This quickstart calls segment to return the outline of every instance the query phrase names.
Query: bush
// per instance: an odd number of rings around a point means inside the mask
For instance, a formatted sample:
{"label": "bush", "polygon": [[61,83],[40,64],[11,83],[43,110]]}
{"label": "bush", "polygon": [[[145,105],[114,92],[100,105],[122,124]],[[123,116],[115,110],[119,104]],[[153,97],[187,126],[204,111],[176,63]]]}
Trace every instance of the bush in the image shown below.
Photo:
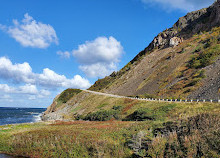
{"label": "bush", "polygon": [[84,120],[95,121],[107,121],[111,119],[116,117],[117,119],[117,113],[118,115],[117,111],[113,110],[102,110],[92,113],[87,114],[84,118]]}
{"label": "bush", "polygon": [[110,110],[101,110],[96,112],[90,113],[89,113],[84,117],[80,116],[79,118],[84,120],[97,121],[107,121],[111,119],[116,119],[116,120],[120,119],[120,113],[123,107],[121,106],[112,106],[114,107]]}
{"label": "bush", "polygon": [[193,117],[187,118],[187,120],[181,120],[181,122],[171,122],[163,123],[164,127],[146,131],[141,131],[135,135],[134,134],[132,139],[128,141],[128,145],[134,150],[134,157],[219,157],[220,152],[220,127],[219,125],[220,119],[219,115],[207,114],[200,114]]}
{"label": "bush", "polygon": [[155,116],[153,111],[147,108],[141,108],[137,110],[133,113],[125,118],[126,121],[138,121],[151,120],[155,119]]}
{"label": "bush", "polygon": [[135,111],[130,115],[125,118],[124,121],[139,121],[152,120],[161,119],[165,116],[169,114],[168,113],[176,107],[176,104],[168,104],[154,109],[144,108],[140,108]]}
{"label": "bush", "polygon": [[117,111],[121,111],[123,108],[123,107],[119,105],[120,106],[113,106],[113,108],[112,109]]}

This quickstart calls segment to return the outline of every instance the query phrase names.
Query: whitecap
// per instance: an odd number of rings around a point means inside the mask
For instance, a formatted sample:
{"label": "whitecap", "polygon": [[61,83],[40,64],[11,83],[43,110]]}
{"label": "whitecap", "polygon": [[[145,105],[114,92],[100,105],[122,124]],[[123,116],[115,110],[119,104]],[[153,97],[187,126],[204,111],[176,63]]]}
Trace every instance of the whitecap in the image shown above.
{"label": "whitecap", "polygon": [[34,122],[40,122],[41,120],[42,113],[41,113],[37,115],[35,115],[33,116],[34,120]]}

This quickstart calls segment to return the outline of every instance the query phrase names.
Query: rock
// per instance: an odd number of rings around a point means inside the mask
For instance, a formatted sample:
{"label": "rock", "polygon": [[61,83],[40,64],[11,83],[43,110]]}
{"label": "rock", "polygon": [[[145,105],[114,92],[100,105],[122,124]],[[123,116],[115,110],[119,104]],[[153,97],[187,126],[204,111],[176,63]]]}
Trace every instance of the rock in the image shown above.
{"label": "rock", "polygon": [[154,39],[145,50],[145,53],[154,49],[155,48],[163,49],[164,48],[177,46],[179,44],[185,39],[192,37],[192,35],[205,31],[207,31],[211,30],[215,26],[219,27],[220,25],[220,0],[217,0],[212,6],[196,11],[191,12],[186,15],[186,16],[179,18],[179,20],[174,24],[172,28],[166,30],[159,34]]}
{"label": "rock", "polygon": [[172,47],[178,46],[181,42],[182,44],[183,39],[182,39],[178,37],[174,37],[170,39],[169,46]]}

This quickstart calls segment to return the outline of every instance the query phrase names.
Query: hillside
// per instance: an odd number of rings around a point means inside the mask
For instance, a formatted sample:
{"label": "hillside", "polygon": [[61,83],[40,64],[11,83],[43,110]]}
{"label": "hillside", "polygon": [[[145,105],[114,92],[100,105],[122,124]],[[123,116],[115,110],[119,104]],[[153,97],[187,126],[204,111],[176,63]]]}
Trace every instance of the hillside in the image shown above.
{"label": "hillside", "polygon": [[[86,92],[81,92],[73,96],[69,101],[58,107],[52,107],[51,112],[44,116],[44,119],[58,119],[66,121],[60,121],[44,122],[32,124],[12,125],[0,126],[0,152],[31,157],[95,157],[124,157],[128,158],[141,157],[163,157],[167,158],[182,157],[219,157],[220,145],[219,147],[220,120],[219,116],[220,110],[220,104],[216,103],[177,103],[150,101],[135,100],[124,98],[118,98],[94,94]],[[53,102],[56,104],[63,100],[58,96]],[[73,119],[80,121],[69,121]]]}
{"label": "hillside", "polygon": [[[186,157],[205,157],[216,158],[220,157],[220,103],[215,101],[220,98],[220,0],[208,8],[189,13],[177,21],[173,27],[162,32],[142,51],[137,56],[118,72],[113,72],[111,75],[99,80],[87,90],[73,89],[67,89],[55,97],[52,104],[48,107],[42,117],[42,122],[37,123],[0,126],[0,153],[3,153],[28,157],[59,157],[112,158],[116,157],[133,158],[150,157],[154,158],[159,157],[167,158]],[[154,100],[138,99],[138,97],[147,98],[154,98]],[[170,98],[166,100],[160,100],[163,98]],[[208,102],[202,102],[204,98]]]}
{"label": "hillside", "polygon": [[[113,72],[111,75],[97,81],[88,89],[94,91],[98,91],[110,94],[114,94],[122,96],[138,96],[143,98],[180,99],[219,100],[220,96],[220,13],[220,0],[219,0],[210,7],[189,13],[185,16],[180,18],[174,25],[173,27],[162,32],[151,42],[147,48],[141,52],[130,62],[118,72]],[[113,106],[111,101],[103,101],[105,97],[97,95],[91,97],[91,93],[82,92],[79,90],[67,89],[55,98],[52,104],[48,108],[43,117],[44,120],[64,119],[69,120],[76,119],[76,115],[86,114],[93,111],[97,111],[97,106],[105,105],[109,105]]]}
{"label": "hillside", "polygon": [[162,32],[149,44],[149,46],[142,51],[131,61],[123,68],[120,71],[112,73],[111,75],[97,81],[93,86],[89,88],[91,90],[127,96],[135,96],[139,95],[144,96],[152,96],[162,98],[181,98],[204,99],[210,99],[217,100],[220,96],[220,27],[220,2],[219,0],[208,8],[203,9],[189,13],[185,16],[180,18],[173,26],[173,27]]}

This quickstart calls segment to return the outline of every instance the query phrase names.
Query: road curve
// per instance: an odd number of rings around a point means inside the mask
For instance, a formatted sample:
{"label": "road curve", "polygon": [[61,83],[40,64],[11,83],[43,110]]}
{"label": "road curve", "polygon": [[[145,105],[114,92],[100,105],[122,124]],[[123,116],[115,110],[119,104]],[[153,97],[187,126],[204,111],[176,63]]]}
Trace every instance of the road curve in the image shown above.
{"label": "road curve", "polygon": [[[122,96],[111,94],[100,92],[88,90],[81,90],[89,93],[91,93],[99,95],[107,96],[117,98],[125,98],[137,100],[150,101],[168,102],[184,102],[188,103],[197,102],[211,102],[211,103],[215,101],[211,100],[192,100],[194,99],[189,100],[175,99],[162,99],[146,98],[139,98]],[[220,100],[218,100],[214,102],[220,103]]]}

